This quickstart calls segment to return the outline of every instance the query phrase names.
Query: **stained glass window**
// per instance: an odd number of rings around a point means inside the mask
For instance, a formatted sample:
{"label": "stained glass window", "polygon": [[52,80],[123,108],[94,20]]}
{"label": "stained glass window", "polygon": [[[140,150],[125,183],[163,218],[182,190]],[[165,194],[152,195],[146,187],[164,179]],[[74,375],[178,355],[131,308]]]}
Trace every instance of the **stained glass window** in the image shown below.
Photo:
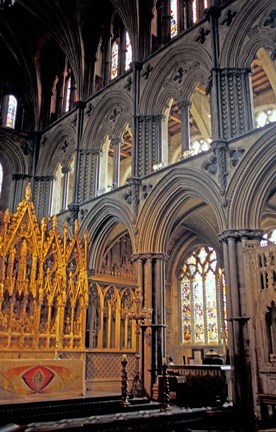
{"label": "stained glass window", "polygon": [[115,40],[112,45],[112,52],[111,69],[111,79],[113,79],[117,77],[118,73],[118,53],[119,51],[118,42],[119,41]]}
{"label": "stained glass window", "polygon": [[192,5],[192,11],[193,23],[196,23],[197,19],[198,8],[197,7],[197,0],[193,0]]}
{"label": "stained glass window", "polygon": [[125,70],[128,70],[130,68],[130,64],[132,61],[132,48],[130,40],[129,34],[130,33],[126,32],[126,51],[125,66]]}
{"label": "stained glass window", "polygon": [[16,114],[17,106],[17,102],[16,98],[12,95],[9,95],[8,106],[7,116],[6,121],[6,127],[8,127],[14,129],[15,127]]}
{"label": "stained glass window", "polygon": [[171,24],[171,29],[170,33],[172,38],[176,36],[177,34],[177,23],[178,25],[177,16],[177,0],[171,0],[170,3]]}
{"label": "stained glass window", "polygon": [[215,251],[209,247],[203,247],[194,252],[186,261],[183,267],[183,271],[181,281],[181,311],[182,333],[182,340],[184,344],[214,345],[220,343],[225,335],[225,323],[224,319],[226,311],[225,285],[221,270],[218,265]]}

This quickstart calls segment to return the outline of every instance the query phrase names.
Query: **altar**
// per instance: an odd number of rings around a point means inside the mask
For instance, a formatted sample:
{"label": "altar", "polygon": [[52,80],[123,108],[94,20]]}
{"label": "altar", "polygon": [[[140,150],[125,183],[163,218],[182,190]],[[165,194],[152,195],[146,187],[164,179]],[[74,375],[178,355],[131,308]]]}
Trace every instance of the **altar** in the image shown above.
{"label": "altar", "polygon": [[61,399],[85,396],[85,367],[84,360],[76,359],[6,359],[0,361],[0,403],[11,402],[25,402],[47,400],[57,398]]}

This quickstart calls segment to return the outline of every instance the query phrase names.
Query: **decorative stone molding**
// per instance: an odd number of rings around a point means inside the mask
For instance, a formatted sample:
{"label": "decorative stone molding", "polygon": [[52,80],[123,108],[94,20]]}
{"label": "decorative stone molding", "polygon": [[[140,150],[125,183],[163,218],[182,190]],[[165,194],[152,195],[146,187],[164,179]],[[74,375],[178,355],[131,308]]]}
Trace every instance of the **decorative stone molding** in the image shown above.
{"label": "decorative stone molding", "polygon": [[224,242],[228,240],[229,239],[234,239],[239,240],[243,239],[252,240],[260,240],[263,238],[263,234],[264,234],[263,230],[239,229],[235,230],[227,230],[221,233],[218,237],[220,242]]}
{"label": "decorative stone molding", "polygon": [[273,30],[276,26],[276,11],[274,8],[270,13],[268,18],[265,20],[264,25],[266,27],[271,27]]}
{"label": "decorative stone molding", "polygon": [[203,165],[203,169],[205,169],[208,173],[212,175],[216,175],[218,170],[218,168],[217,157],[214,157],[209,160],[211,161],[209,161],[204,164]]}
{"label": "decorative stone molding", "polygon": [[153,187],[153,185],[149,184],[143,184],[142,189],[143,194],[142,195],[143,199],[146,199],[151,191]]}
{"label": "decorative stone molding", "polygon": [[146,80],[148,79],[150,75],[154,68],[149,64],[147,64],[143,73],[142,74],[143,78]]}
{"label": "decorative stone molding", "polygon": [[137,132],[138,136],[136,153],[138,157],[136,161],[135,170],[134,174],[137,178],[151,173],[153,169],[153,165],[161,162],[162,133],[162,122],[165,117],[162,113],[161,115],[143,116],[139,116],[135,117]]}
{"label": "decorative stone molding", "polygon": [[89,103],[87,106],[86,110],[85,111],[86,116],[89,117],[90,117],[91,114],[94,108],[95,107],[91,104],[93,103]]}
{"label": "decorative stone molding", "polygon": [[74,221],[78,219],[79,207],[79,205],[74,203],[72,203],[68,205],[68,208],[70,212],[70,215],[67,219],[68,224],[72,227],[74,226]]}
{"label": "decorative stone molding", "polygon": [[245,149],[238,149],[234,150],[230,150],[229,153],[230,159],[231,161],[231,165],[234,167],[236,167],[239,163],[243,156],[245,152]]}
{"label": "decorative stone molding", "polygon": [[221,22],[222,25],[227,25],[227,27],[230,27],[231,23],[232,25],[233,20],[237,13],[235,10],[233,10],[229,9],[225,14],[224,18]]}
{"label": "decorative stone molding", "polygon": [[204,44],[206,40],[206,37],[210,32],[211,31],[203,27],[199,30],[199,33],[197,37],[195,38],[195,42],[197,42],[201,44]]}
{"label": "decorative stone molding", "polygon": [[[213,141],[212,146],[212,148],[215,154],[217,159],[218,173],[218,178],[221,196],[224,197],[226,188],[226,178],[228,174],[227,169],[226,157],[226,153],[228,149],[228,144],[224,141]],[[227,204],[226,200],[222,200],[224,201],[222,203],[225,207]]]}
{"label": "decorative stone molding", "polygon": [[137,178],[132,177],[134,178],[129,178],[127,182],[130,186],[130,188],[127,193],[125,193],[123,197],[128,204],[133,206],[133,214],[135,219],[137,218],[138,214],[140,199],[139,194],[140,196],[140,191],[141,179]]}
{"label": "decorative stone molding", "polygon": [[132,85],[132,78],[130,75],[127,79],[127,80],[123,88],[128,91],[131,91]]}

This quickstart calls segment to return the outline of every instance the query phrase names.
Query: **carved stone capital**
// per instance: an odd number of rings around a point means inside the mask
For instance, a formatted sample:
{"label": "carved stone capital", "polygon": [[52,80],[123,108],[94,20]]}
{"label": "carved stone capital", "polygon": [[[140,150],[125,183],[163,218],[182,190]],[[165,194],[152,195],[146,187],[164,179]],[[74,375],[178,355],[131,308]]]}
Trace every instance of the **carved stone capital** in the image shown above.
{"label": "carved stone capital", "polygon": [[262,230],[243,229],[240,229],[236,230],[227,230],[222,232],[218,237],[220,242],[227,242],[227,240],[232,239],[240,240],[244,239],[251,240],[261,240],[263,237],[264,231]]}
{"label": "carved stone capital", "polygon": [[182,108],[185,109],[190,109],[192,105],[192,102],[189,100],[183,100],[179,102],[178,101],[178,106],[181,110]]}
{"label": "carved stone capital", "polygon": [[112,138],[111,141],[111,146],[114,148],[118,146],[121,146],[122,145],[124,141],[123,138]]}

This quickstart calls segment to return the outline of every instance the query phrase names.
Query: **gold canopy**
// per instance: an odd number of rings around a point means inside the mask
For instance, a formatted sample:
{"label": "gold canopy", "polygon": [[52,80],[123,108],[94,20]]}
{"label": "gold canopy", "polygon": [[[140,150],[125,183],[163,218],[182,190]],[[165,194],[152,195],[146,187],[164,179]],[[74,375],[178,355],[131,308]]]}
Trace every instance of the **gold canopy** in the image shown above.
{"label": "gold canopy", "polygon": [[[62,237],[57,230],[57,217],[44,219],[39,223],[36,216],[34,205],[31,199],[31,188],[29,183],[26,188],[25,199],[18,206],[16,213],[12,214],[7,210],[1,215],[0,232],[0,345],[2,350],[12,350],[25,349],[30,350],[67,349],[74,350],[83,349],[85,345],[86,312],[88,301],[87,252],[88,236],[86,232],[83,241],[79,238],[78,225],[76,221],[73,237],[69,238],[67,224],[64,225]],[[52,228],[48,229],[49,221]]]}

